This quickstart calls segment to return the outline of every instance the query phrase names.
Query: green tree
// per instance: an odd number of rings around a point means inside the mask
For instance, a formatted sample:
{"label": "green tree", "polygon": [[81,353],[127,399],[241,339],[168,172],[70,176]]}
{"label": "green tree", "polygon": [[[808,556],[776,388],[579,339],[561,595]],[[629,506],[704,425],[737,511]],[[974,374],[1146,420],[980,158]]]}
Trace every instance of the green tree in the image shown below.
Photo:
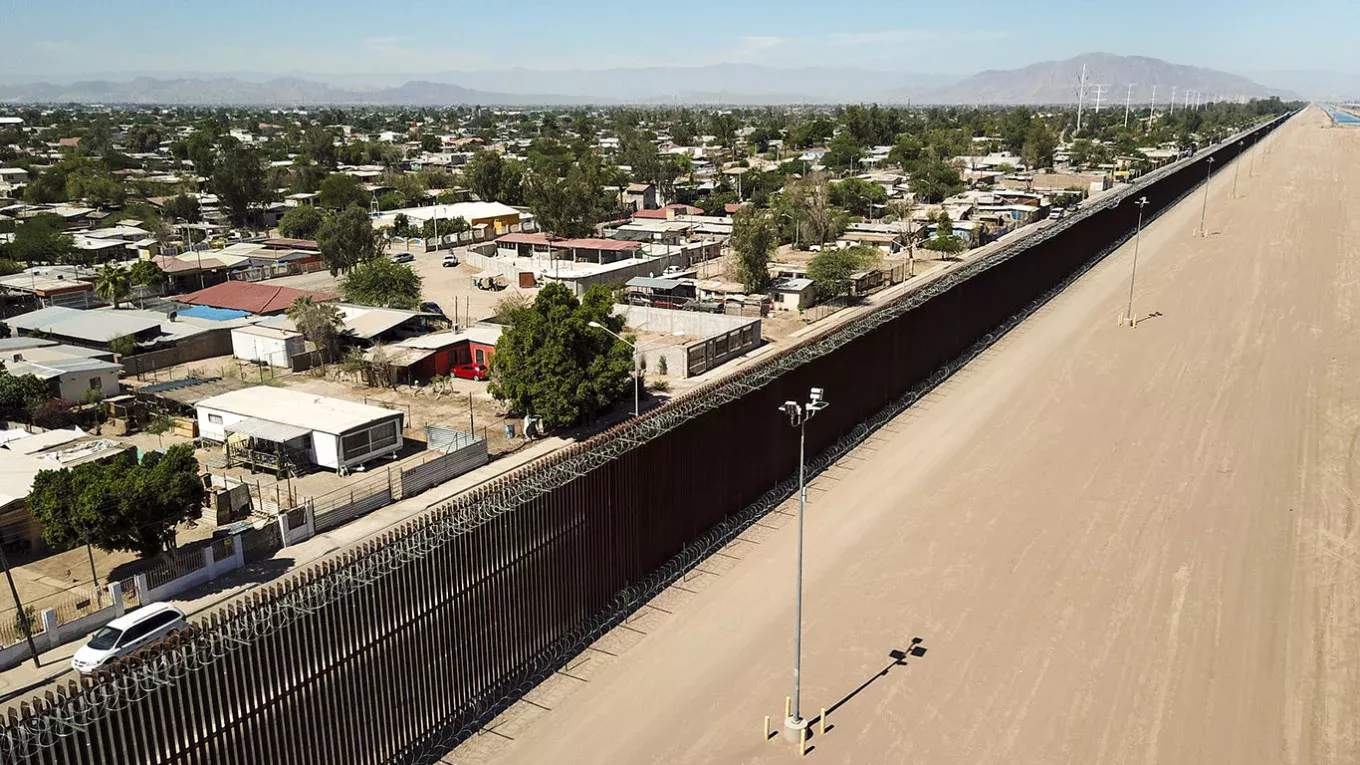
{"label": "green tree", "polygon": [[382,247],[381,234],[372,227],[372,223],[367,213],[356,205],[352,205],[343,211],[330,215],[317,230],[316,239],[324,261],[333,275],[345,272],[357,265],[375,259],[381,255]]}
{"label": "green tree", "polygon": [[623,319],[613,314],[612,295],[603,285],[592,285],[580,301],[563,285],[551,282],[540,291],[532,306],[510,312],[510,322],[501,337],[490,363],[492,381],[487,389],[513,412],[540,418],[547,428],[562,428],[593,418],[598,412],[627,393],[633,368],[633,350],[625,343],[615,339],[607,333],[588,325],[593,321],[618,334],[623,331]]}
{"label": "green tree", "polygon": [[413,309],[420,304],[422,279],[408,265],[396,263],[388,258],[380,257],[354,265],[340,282],[341,291],[347,302],[365,305],[404,309]]}
{"label": "green tree", "polygon": [[442,143],[439,137],[429,133],[420,135],[420,143],[422,152],[431,153],[439,152],[442,148]]}
{"label": "green tree", "polygon": [[1041,120],[1035,120],[1031,125],[1024,141],[1021,151],[1022,158],[1026,165],[1035,169],[1045,168],[1053,166],[1053,157],[1056,146],[1056,139],[1046,123]]}
{"label": "green tree", "polygon": [[111,264],[106,264],[97,274],[94,291],[98,297],[117,308],[123,300],[127,298],[131,291],[131,283],[128,270]]}
{"label": "green tree", "polygon": [[0,365],[0,416],[10,420],[26,419],[29,410],[34,402],[44,402],[50,399],[51,395],[46,382],[31,374],[14,376]]}
{"label": "green tree", "polygon": [[66,201],[66,181],[68,172],[63,163],[59,163],[44,170],[31,179],[24,189],[24,201],[33,204],[45,204]]}
{"label": "green tree", "polygon": [[525,197],[541,228],[551,236],[564,238],[583,237],[593,233],[595,224],[617,211],[617,207],[603,187],[598,166],[593,163],[583,162],[572,165],[563,179],[535,172],[526,182]]}
{"label": "green tree", "polygon": [[126,146],[134,152],[143,153],[155,152],[159,147],[162,140],[162,135],[158,125],[148,123],[135,125],[129,129],[126,138]]}
{"label": "green tree", "polygon": [[927,240],[923,245],[926,249],[951,254],[956,254],[966,249],[966,244],[963,239],[953,233],[953,222],[947,212],[942,211],[937,218],[937,228],[936,235]]}
{"label": "green tree", "polygon": [[201,222],[202,218],[200,205],[197,199],[181,192],[165,202],[163,209],[166,215],[175,220],[187,223],[196,223]]}
{"label": "green tree", "polygon": [[332,358],[339,345],[340,334],[343,327],[343,317],[337,306],[332,303],[315,302],[310,295],[301,295],[296,298],[287,311],[287,316],[305,339],[313,343],[327,360]]}
{"label": "green tree", "polygon": [[883,207],[887,197],[887,193],[883,186],[857,177],[850,177],[828,185],[829,202],[833,205],[843,208],[851,214],[867,218],[873,218],[875,209]]}
{"label": "green tree", "polygon": [[76,251],[73,237],[65,231],[65,220],[59,215],[51,213],[41,213],[28,219],[16,228],[13,241],[9,248],[9,258],[26,263],[55,263],[71,260]]}
{"label": "green tree", "polygon": [[163,269],[152,260],[137,260],[126,272],[131,285],[158,285],[166,283],[167,277]]}
{"label": "green tree", "polygon": [[147,452],[140,461],[127,452],[107,463],[93,462],[67,469],[39,471],[27,502],[33,514],[44,526],[43,537],[54,549],[66,550],[88,543],[108,551],[130,551],[147,558],[174,548],[176,526],[192,522],[200,515],[205,491],[192,445],[177,444],[162,452]]}
{"label": "green tree", "polygon": [[819,253],[810,260],[808,268],[808,278],[812,279],[821,295],[828,296],[844,293],[849,296],[853,286],[852,275],[870,268],[880,260],[881,252],[873,247],[858,245],[851,247],[828,249]]}
{"label": "green tree", "polygon": [[911,177],[911,187],[920,201],[927,203],[937,203],[948,197],[960,192],[965,188],[956,169],[940,158],[923,159],[917,170]]}
{"label": "green tree", "polygon": [[364,190],[357,179],[352,176],[341,173],[335,173],[325,177],[321,182],[319,188],[319,200],[324,207],[335,210],[342,210],[354,204],[366,210],[370,201],[371,195],[368,191]]}
{"label": "green tree", "polygon": [[302,149],[316,164],[332,170],[337,164],[338,154],[335,144],[335,136],[330,130],[319,126],[309,126],[303,135],[302,140]]}
{"label": "green tree", "polygon": [[238,226],[245,226],[251,218],[251,205],[266,201],[269,195],[265,182],[264,168],[258,151],[231,140],[224,147],[216,162],[212,177],[212,186],[232,223]]}
{"label": "green tree", "polygon": [[830,142],[826,153],[821,161],[829,168],[842,171],[850,171],[855,168],[863,155],[862,151],[849,134],[844,132],[835,136]]}
{"label": "green tree", "polygon": [[523,177],[523,167],[518,161],[504,159],[498,152],[483,149],[476,152],[463,173],[471,191],[484,201],[495,201],[510,205],[524,204]]}
{"label": "green tree", "polygon": [[748,206],[740,209],[733,217],[731,246],[737,260],[739,278],[748,293],[760,293],[769,281],[768,263],[777,245],[776,230],[768,212]]}
{"label": "green tree", "polygon": [[109,349],[118,356],[133,355],[137,350],[137,343],[135,338],[131,335],[125,335],[112,339],[109,343]]}
{"label": "green tree", "polygon": [[97,206],[121,205],[125,197],[125,192],[120,182],[101,168],[87,165],[74,170],[66,176],[66,199],[71,200],[82,200]]}
{"label": "green tree", "polygon": [[320,209],[309,205],[303,205],[288,210],[281,218],[278,227],[280,236],[307,240],[314,239],[325,220],[325,215]]}

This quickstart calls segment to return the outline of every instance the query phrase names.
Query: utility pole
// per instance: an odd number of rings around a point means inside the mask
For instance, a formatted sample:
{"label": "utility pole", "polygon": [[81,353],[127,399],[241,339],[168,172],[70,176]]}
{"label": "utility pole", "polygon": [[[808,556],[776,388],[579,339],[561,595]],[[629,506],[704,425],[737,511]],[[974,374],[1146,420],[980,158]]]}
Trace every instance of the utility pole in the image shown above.
{"label": "utility pole", "polygon": [[1148,122],[1146,128],[1150,131],[1152,122],[1155,117],[1155,107],[1156,85],[1153,84],[1150,102]]}
{"label": "utility pole", "polygon": [[1085,64],[1083,64],[1079,82],[1079,100],[1076,130],[1074,134],[1080,133],[1081,129],[1084,106],[1084,99],[1086,87],[1087,73]]}
{"label": "utility pole", "polygon": [[1207,162],[1205,191],[1203,199],[1200,226],[1201,236],[1207,238],[1207,229],[1205,225],[1205,219],[1207,211],[1207,201],[1211,179],[1212,167],[1215,160],[1211,156]]}
{"label": "utility pole", "polygon": [[1171,91],[1170,102],[1170,109],[1169,114],[1174,117],[1174,109],[1176,101],[1176,86],[1173,85]]}
{"label": "utility pole", "polygon": [[1137,261],[1141,234],[1141,223],[1143,216],[1143,208],[1149,203],[1145,195],[1135,202],[1139,209],[1137,227],[1135,237],[1135,249],[1133,254],[1128,301],[1126,312],[1126,317],[1130,327],[1136,327],[1136,322],[1132,308]]}
{"label": "utility pole", "polygon": [[808,722],[800,716],[801,635],[802,617],[804,509],[806,499],[805,476],[805,434],[807,421],[829,404],[823,399],[824,389],[815,387],[810,390],[809,402],[803,406],[793,401],[788,401],[777,409],[789,415],[790,425],[799,429],[799,492],[795,627],[794,644],[795,648],[794,681],[791,711],[785,722],[785,734],[790,740],[801,741]]}
{"label": "utility pole", "polygon": [[1098,115],[1100,111],[1101,99],[1108,85],[1102,84],[1093,86],[1096,91],[1095,111]]}
{"label": "utility pole", "polygon": [[1235,199],[1238,198],[1237,189],[1238,178],[1240,173],[1240,156],[1245,142],[1240,139],[1238,143],[1239,149],[1238,161],[1234,161],[1234,180],[1231,197]]}
{"label": "utility pole", "polygon": [[1127,131],[1130,113],[1132,84],[1127,85],[1126,98],[1126,110],[1124,122],[1124,127]]}
{"label": "utility pole", "polygon": [[40,668],[39,655],[32,637],[32,630],[25,610],[18,594],[3,546],[0,544],[0,567],[2,567],[14,600],[17,614],[17,621],[22,625],[22,631],[30,649],[31,657],[35,668]]}

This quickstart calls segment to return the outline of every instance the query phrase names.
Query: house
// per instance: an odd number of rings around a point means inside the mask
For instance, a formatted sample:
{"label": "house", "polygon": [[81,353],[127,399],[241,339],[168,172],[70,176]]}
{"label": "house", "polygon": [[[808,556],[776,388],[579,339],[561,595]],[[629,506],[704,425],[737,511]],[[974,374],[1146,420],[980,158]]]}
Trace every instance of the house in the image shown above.
{"label": "house", "polygon": [[269,365],[275,367],[290,368],[293,358],[305,352],[305,339],[299,332],[281,328],[248,325],[231,329],[232,352],[235,358]]}
{"label": "house", "polygon": [[413,337],[391,345],[370,349],[364,357],[371,362],[380,358],[393,369],[392,383],[411,383],[428,380],[436,376],[448,375],[454,367],[470,363],[487,364],[494,354],[503,326],[487,324],[474,326],[459,330],[435,333]]}
{"label": "house", "polygon": [[[105,461],[136,447],[107,439],[91,437],[77,428],[32,433],[17,429],[0,431],[0,530],[0,543],[17,546],[17,551],[31,550],[29,557],[41,557],[51,551],[42,538],[43,526],[31,513],[27,501],[37,474],[42,471],[71,468],[84,463]],[[7,547],[11,555],[16,551],[16,547]],[[9,561],[12,566],[16,561],[12,556]]]}
{"label": "house", "polygon": [[226,444],[229,458],[232,450],[284,455],[297,464],[310,464],[346,473],[352,468],[399,451],[403,444],[404,415],[400,411],[283,388],[256,386],[229,392],[199,401],[195,406],[201,438]]}
{"label": "house", "polygon": [[78,403],[85,399],[88,391],[96,391],[105,397],[116,395],[120,392],[119,376],[123,366],[111,360],[112,353],[62,344],[50,340],[32,337],[0,338],[0,358],[6,371],[17,376],[31,374],[46,382],[52,397]]}
{"label": "house", "polygon": [[623,195],[623,202],[625,206],[629,206],[636,211],[656,209],[660,206],[659,196],[655,185],[646,183],[631,183],[625,189]]}
{"label": "house", "polygon": [[676,308],[696,300],[697,291],[693,283],[667,278],[635,277],[626,282],[625,300],[628,304],[650,306],[665,308]]}
{"label": "house", "polygon": [[772,300],[776,310],[798,311],[811,306],[815,301],[815,292],[813,280],[805,278],[786,278],[773,279],[768,286],[767,292]]}
{"label": "house", "polygon": [[47,266],[43,267],[31,267],[20,273],[0,278],[0,287],[7,292],[29,296],[39,305],[65,305],[84,308],[94,303],[93,283],[76,278],[76,268],[68,266]]}
{"label": "house", "polygon": [[889,255],[895,254],[904,248],[901,236],[895,233],[851,230],[847,230],[838,237],[836,243],[838,247],[863,246],[873,247]]}
{"label": "house", "polygon": [[0,167],[0,188],[11,188],[21,185],[26,184],[29,178],[28,171],[22,168],[12,167]]}
{"label": "house", "polygon": [[642,248],[642,242],[591,238],[567,239],[555,239],[550,242],[546,235],[540,233],[504,235],[495,241],[498,257],[550,257],[575,261],[582,260],[602,264],[635,257]]}
{"label": "house", "polygon": [[670,220],[682,215],[702,215],[704,211],[700,208],[689,205],[676,203],[655,209],[645,209],[639,210],[632,215],[633,219]]}
{"label": "house", "polygon": [[[365,345],[398,341],[425,332],[430,323],[441,321],[436,315],[415,311],[340,303],[336,305],[342,320],[341,334],[344,338],[357,341]],[[274,316],[261,322],[256,326],[296,332],[296,325],[286,314]]]}
{"label": "house", "polygon": [[161,335],[161,321],[136,315],[144,312],[83,310],[61,306],[50,306],[9,318],[6,323],[22,335],[31,336],[37,334],[81,346],[106,349],[114,339],[130,336],[139,343],[154,343]]}
{"label": "house", "polygon": [[509,227],[521,222],[525,214],[513,207],[493,201],[489,202],[484,201],[433,205],[389,210],[377,216],[374,221],[374,227],[393,227],[398,215],[404,215],[411,224],[419,227],[429,220],[450,221],[456,218],[463,218],[472,228],[485,227],[495,233],[501,233]]}
{"label": "house", "polygon": [[302,290],[287,287],[237,281],[229,281],[175,298],[176,302],[239,310],[258,315],[278,314],[285,312],[298,297],[307,296],[317,302],[336,301],[340,296],[330,293]]}

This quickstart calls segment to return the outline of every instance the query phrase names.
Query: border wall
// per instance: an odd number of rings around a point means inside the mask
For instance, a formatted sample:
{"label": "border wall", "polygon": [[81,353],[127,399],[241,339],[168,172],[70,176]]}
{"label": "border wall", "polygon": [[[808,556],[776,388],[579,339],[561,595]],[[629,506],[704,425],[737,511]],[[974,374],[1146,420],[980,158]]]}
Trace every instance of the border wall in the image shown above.
{"label": "border wall", "polygon": [[0,723],[0,761],[8,763],[431,763],[750,522],[792,493],[798,447],[776,405],[822,386],[832,406],[806,427],[811,466],[824,466],[940,381],[1131,235],[1139,209],[1125,199],[1147,196],[1149,220],[1202,184],[1211,155],[1225,169],[1245,139],[1248,150],[1285,116],[1153,173],[1089,209],[852,321],[694,391],[589,441],[574,445],[428,511],[361,546],[261,589],[94,678],[69,683]]}

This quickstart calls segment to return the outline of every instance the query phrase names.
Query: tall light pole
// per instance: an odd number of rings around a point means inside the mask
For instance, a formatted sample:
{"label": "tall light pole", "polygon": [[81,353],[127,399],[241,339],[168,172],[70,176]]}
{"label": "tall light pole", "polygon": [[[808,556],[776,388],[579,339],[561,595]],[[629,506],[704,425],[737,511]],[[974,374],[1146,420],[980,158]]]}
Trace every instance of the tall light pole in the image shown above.
{"label": "tall light pole", "polygon": [[1202,206],[1200,229],[1201,236],[1207,238],[1207,230],[1205,227],[1205,218],[1207,211],[1207,200],[1208,196],[1212,170],[1212,166],[1215,160],[1212,156],[1207,162],[1205,191]]}
{"label": "tall light pole", "polygon": [[[632,348],[634,352],[634,377],[635,381],[634,390],[634,417],[638,416],[640,411],[639,403],[640,399],[640,386],[641,372],[640,363],[641,359],[638,346],[615,333],[598,322],[590,321],[589,326],[603,331]],[[682,331],[676,330],[672,334],[676,336],[684,335]]]}
{"label": "tall light pole", "polygon": [[1141,234],[1141,223],[1143,215],[1143,208],[1149,203],[1146,197],[1141,197],[1134,203],[1139,207],[1138,220],[1135,237],[1135,249],[1133,254],[1128,301],[1126,316],[1130,327],[1135,327],[1136,323],[1132,308],[1137,261]]}
{"label": "tall light pole", "polygon": [[804,514],[806,496],[805,481],[805,434],[807,421],[829,405],[824,399],[824,389],[815,387],[810,389],[809,402],[801,405],[794,401],[788,401],[777,408],[788,415],[791,426],[799,429],[799,489],[795,623],[794,646],[795,651],[793,676],[794,682],[791,711],[785,722],[785,736],[795,741],[801,740],[802,731],[807,728],[807,721],[800,716],[801,634],[802,618]]}
{"label": "tall light pole", "polygon": [[1239,148],[1239,154],[1237,159],[1234,163],[1234,179],[1232,191],[1232,198],[1238,198],[1237,189],[1238,178],[1240,174],[1240,156],[1244,146],[1244,141],[1239,140],[1238,144]]}

